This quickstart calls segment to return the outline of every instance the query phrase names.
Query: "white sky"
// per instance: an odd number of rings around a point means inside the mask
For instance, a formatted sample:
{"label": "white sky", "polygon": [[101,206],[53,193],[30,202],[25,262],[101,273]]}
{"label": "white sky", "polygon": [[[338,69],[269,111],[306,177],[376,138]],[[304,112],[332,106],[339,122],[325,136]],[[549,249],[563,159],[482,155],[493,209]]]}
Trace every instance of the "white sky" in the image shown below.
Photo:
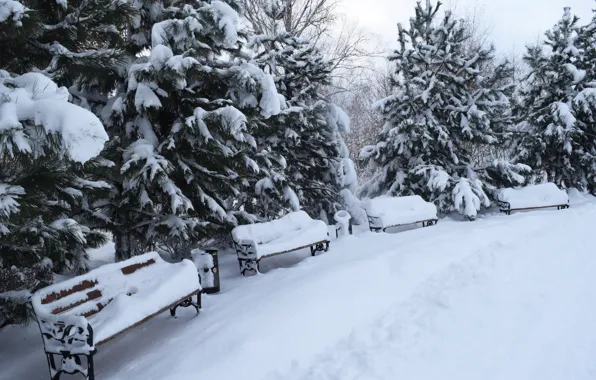
{"label": "white sky", "polygon": [[[491,29],[491,39],[498,51],[503,54],[522,53],[526,44],[534,42],[548,29],[552,27],[561,17],[565,6],[570,6],[573,13],[580,17],[580,23],[584,24],[590,21],[593,15],[592,9],[596,8],[596,1],[592,0],[444,0],[443,10],[455,6],[457,13],[462,14],[468,9],[476,8],[482,12],[481,16]],[[383,45],[392,49],[397,46],[397,22],[407,24],[410,17],[414,15],[415,0],[342,0],[344,10],[349,20],[356,21],[360,26],[377,35],[383,40]],[[432,0],[434,5],[437,0]]]}

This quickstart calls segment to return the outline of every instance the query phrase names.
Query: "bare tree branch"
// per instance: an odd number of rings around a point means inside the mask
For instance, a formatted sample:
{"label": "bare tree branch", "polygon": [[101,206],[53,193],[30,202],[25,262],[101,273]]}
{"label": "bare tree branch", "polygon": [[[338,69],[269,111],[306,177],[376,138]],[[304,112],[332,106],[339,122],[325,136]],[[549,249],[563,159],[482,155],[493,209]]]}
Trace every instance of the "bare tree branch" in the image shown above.
{"label": "bare tree branch", "polygon": [[370,68],[370,60],[380,56],[381,51],[376,44],[372,35],[359,28],[356,23],[348,22],[339,11],[340,0],[278,0],[276,5],[282,8],[283,14],[278,22],[273,21],[266,11],[267,7],[271,7],[271,0],[243,0],[245,10],[244,14],[257,34],[276,34],[282,31],[290,33],[295,36],[308,38],[321,52],[328,59],[333,63],[332,72],[332,79],[335,88],[330,89],[330,93],[348,90],[347,82],[353,80],[354,75],[365,75],[364,71]]}

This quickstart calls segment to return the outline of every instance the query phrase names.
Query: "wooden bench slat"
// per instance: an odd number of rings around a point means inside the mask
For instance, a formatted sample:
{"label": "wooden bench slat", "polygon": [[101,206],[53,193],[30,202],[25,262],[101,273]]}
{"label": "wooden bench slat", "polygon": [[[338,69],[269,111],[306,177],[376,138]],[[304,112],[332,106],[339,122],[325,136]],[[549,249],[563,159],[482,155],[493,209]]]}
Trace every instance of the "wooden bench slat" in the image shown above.
{"label": "wooden bench slat", "polygon": [[80,283],[69,289],[62,290],[58,293],[54,292],[49,294],[41,300],[41,303],[45,305],[75,293],[84,290],[92,288],[99,283],[96,281],[85,280]]}
{"label": "wooden bench slat", "polygon": [[100,312],[100,311],[112,301],[112,299],[109,299],[105,304],[100,302],[96,303],[96,309],[90,310],[85,313],[82,314],[83,317],[88,318],[93,315]]}
{"label": "wooden bench slat", "polygon": [[318,244],[326,243],[330,240],[322,240],[317,242],[310,244],[298,247],[283,251],[265,255],[262,255],[259,259],[259,260],[263,258],[275,256],[294,251],[311,247]]}
{"label": "wooden bench slat", "polygon": [[153,259],[151,259],[145,262],[139,263],[138,263],[127,266],[121,268],[121,270],[124,275],[129,275],[144,267],[146,267],[154,264],[157,262]]}
{"label": "wooden bench slat", "polygon": [[568,207],[568,205],[566,204],[559,204],[561,205],[556,205],[540,206],[528,207],[520,208],[516,208],[506,209],[509,211],[518,211],[529,210],[546,208],[563,207]]}
{"label": "wooden bench slat", "polygon": [[385,229],[394,227],[407,226],[413,224],[428,222],[433,221],[438,221],[438,219],[434,218],[433,219],[429,219],[421,220],[409,223],[405,223],[393,225],[387,226],[382,228]]}
{"label": "wooden bench slat", "polygon": [[75,302],[69,305],[57,308],[52,310],[52,314],[54,314],[55,315],[74,308],[87,302],[101,297],[102,295],[101,291],[98,289],[93,290],[87,293],[85,298]]}

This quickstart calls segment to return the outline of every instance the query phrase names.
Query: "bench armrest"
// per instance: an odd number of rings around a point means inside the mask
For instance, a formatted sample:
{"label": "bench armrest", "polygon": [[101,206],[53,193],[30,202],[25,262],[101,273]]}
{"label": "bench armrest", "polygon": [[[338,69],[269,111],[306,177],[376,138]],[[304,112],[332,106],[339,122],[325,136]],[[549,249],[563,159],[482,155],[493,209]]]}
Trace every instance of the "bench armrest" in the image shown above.
{"label": "bench armrest", "polygon": [[367,213],[367,217],[370,229],[372,230],[375,229],[381,229],[384,227],[382,217],[378,216],[371,215]]}
{"label": "bench armrest", "polygon": [[256,243],[254,240],[248,239],[240,239],[236,241],[234,241],[234,242],[236,246],[252,246],[256,247]]}
{"label": "bench armrest", "polygon": [[234,242],[237,254],[239,259],[257,260],[257,252],[256,243],[254,240],[246,239],[241,239]]}
{"label": "bench armrest", "polygon": [[511,210],[511,206],[509,202],[501,201],[502,200],[497,200],[497,203],[501,211]]}
{"label": "bench armrest", "polygon": [[91,326],[84,317],[80,316],[70,315],[59,316],[40,312],[36,312],[36,316],[42,337],[45,352],[48,353],[62,354],[66,353],[75,355],[77,354],[90,355],[94,353],[95,349],[93,339],[93,330]]}

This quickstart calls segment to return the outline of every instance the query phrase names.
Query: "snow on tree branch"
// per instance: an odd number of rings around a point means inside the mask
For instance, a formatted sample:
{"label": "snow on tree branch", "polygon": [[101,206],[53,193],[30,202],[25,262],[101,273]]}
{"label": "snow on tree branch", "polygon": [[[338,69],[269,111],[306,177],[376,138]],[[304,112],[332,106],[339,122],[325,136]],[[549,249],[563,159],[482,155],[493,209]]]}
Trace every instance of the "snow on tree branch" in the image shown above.
{"label": "snow on tree branch", "polygon": [[63,151],[74,161],[85,162],[99,154],[108,138],[101,122],[95,115],[87,110],[68,102],[69,94],[66,88],[57,86],[52,80],[39,73],[28,73],[14,78],[5,76],[0,77],[0,133],[8,133],[13,143],[7,146],[9,152],[13,149],[38,155],[42,154],[44,140],[39,139],[33,127],[43,127],[43,131],[48,135],[58,135]]}

